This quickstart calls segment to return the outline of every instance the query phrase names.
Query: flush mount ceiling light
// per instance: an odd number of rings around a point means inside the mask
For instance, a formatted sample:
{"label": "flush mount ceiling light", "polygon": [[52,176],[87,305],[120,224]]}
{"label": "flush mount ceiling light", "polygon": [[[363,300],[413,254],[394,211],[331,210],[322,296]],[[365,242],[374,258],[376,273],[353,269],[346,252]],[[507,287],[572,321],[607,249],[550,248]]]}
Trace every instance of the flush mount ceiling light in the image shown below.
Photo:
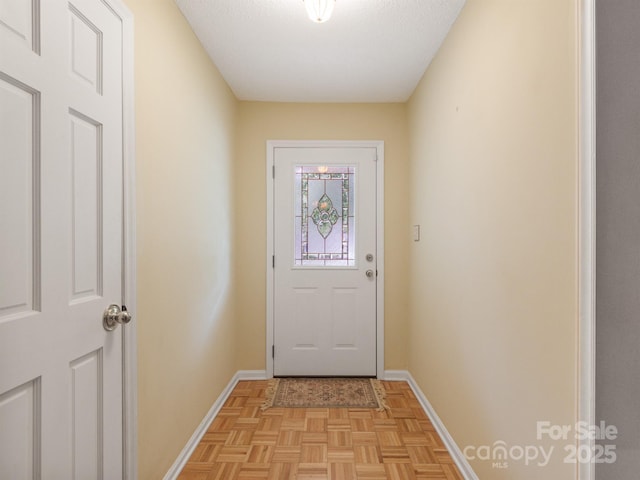
{"label": "flush mount ceiling light", "polygon": [[303,0],[305,4],[308,15],[311,20],[317,23],[321,23],[326,22],[330,18],[335,4],[335,0]]}

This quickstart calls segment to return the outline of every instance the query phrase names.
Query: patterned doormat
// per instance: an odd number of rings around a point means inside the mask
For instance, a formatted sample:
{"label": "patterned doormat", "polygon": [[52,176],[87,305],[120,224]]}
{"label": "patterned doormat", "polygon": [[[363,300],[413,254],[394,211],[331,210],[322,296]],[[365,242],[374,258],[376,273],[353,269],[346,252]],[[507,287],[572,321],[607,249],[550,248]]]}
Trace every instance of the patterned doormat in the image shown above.
{"label": "patterned doormat", "polygon": [[277,378],[271,380],[266,392],[266,399],[262,407],[263,410],[272,407],[299,408],[369,408],[383,411],[386,407],[384,388],[379,380],[366,378]]}

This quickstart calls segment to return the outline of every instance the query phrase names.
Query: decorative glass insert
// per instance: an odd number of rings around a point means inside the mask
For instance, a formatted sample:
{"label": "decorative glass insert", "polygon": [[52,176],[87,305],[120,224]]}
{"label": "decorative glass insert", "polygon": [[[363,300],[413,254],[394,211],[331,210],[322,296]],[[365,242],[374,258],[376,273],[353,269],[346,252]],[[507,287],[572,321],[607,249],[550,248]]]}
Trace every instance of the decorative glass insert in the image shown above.
{"label": "decorative glass insert", "polygon": [[295,215],[295,266],[315,266],[347,267],[355,265],[355,230],[354,226],[355,166],[297,165],[295,169],[294,203]]}

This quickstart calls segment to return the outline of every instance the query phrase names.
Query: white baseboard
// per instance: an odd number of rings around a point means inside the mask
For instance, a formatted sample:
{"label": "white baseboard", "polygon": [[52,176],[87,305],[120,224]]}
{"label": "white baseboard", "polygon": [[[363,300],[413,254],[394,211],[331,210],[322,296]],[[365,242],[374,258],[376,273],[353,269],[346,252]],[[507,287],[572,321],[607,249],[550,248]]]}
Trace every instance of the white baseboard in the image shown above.
{"label": "white baseboard", "polygon": [[441,420],[411,374],[411,373],[405,370],[385,370],[384,375],[384,380],[391,381],[405,381],[409,384],[415,395],[448,450],[465,480],[478,480],[478,477],[471,467],[466,458],[449,433]]}
{"label": "white baseboard", "polygon": [[268,378],[265,370],[241,370],[236,373],[237,381],[250,380],[264,380]]}
{"label": "white baseboard", "polygon": [[183,449],[171,467],[165,475],[163,480],[176,480],[193,452],[216,416],[239,381],[246,380],[262,380],[267,378],[265,370],[241,370],[235,374],[216,400]]}
{"label": "white baseboard", "polygon": [[389,381],[405,381],[409,382],[409,378],[411,377],[410,373],[406,370],[385,370],[383,374],[382,380]]}

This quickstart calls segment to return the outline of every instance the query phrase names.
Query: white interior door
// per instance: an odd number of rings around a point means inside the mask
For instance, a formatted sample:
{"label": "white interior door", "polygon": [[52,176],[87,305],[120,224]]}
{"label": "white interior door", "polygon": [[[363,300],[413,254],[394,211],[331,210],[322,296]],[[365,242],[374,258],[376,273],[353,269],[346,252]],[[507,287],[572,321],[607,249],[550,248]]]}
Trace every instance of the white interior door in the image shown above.
{"label": "white interior door", "polygon": [[376,147],[331,147],[301,148],[281,147],[274,151],[274,355],[274,376],[376,376]]}
{"label": "white interior door", "polygon": [[102,324],[103,311],[110,303],[120,304],[123,294],[122,23],[101,0],[0,0],[0,479],[122,479],[122,327],[107,333]]}

